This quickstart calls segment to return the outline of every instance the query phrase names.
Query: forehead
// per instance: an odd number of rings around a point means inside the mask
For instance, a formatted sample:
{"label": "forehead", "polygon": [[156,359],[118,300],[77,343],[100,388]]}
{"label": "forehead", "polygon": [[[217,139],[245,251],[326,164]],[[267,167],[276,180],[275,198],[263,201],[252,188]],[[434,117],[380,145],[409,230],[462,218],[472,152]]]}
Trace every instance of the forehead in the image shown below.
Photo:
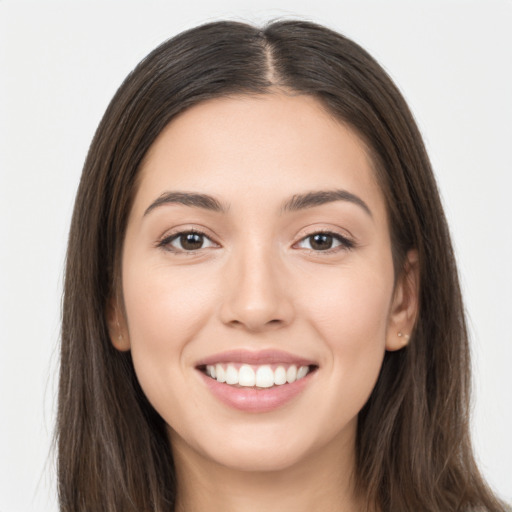
{"label": "forehead", "polygon": [[385,210],[383,198],[376,180],[371,159],[363,142],[353,130],[330,115],[318,100],[310,96],[272,93],[263,95],[244,95],[214,99],[203,102],[185,111],[168,124],[152,145],[145,158],[139,176],[139,189],[134,207],[142,208],[160,194],[168,190],[196,191],[226,198],[226,202],[264,198],[269,202],[281,200],[284,195],[291,195],[311,190],[344,189],[363,197],[366,202],[373,203],[374,208]]}

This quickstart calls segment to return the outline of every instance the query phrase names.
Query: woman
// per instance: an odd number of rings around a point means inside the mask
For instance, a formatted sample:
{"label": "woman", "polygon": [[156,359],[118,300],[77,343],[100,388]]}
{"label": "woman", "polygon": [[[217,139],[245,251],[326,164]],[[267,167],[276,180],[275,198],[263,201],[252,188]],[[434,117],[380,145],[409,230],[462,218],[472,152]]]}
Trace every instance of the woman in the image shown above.
{"label": "woman", "polygon": [[274,22],[262,30],[235,22],[215,22],[181,34],[153,51],[126,79],[109,106],[91,145],[76,201],[69,242],[64,299],[58,429],[61,510],[342,510],[395,511],[504,510],[480,477],[472,455],[468,425],[469,359],[466,328],[452,249],[434,178],[420,135],[403,98],[379,65],[355,43],[323,27],[303,22]]}

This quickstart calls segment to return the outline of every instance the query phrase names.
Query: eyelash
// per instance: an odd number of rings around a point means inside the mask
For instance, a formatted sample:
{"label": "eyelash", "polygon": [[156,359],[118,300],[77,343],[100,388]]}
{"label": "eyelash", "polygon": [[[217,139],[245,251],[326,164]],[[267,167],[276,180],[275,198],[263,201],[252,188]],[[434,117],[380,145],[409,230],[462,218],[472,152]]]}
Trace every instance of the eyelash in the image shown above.
{"label": "eyelash", "polygon": [[[340,250],[353,250],[356,246],[354,241],[337,233],[330,231],[323,231],[319,230],[311,233],[301,238],[293,247],[317,235],[322,235],[332,237],[333,241],[338,242],[340,245],[323,250],[316,250],[312,248],[310,242],[310,248],[305,248],[308,252],[316,255],[331,254]],[[166,237],[157,243],[157,246],[169,252],[180,254],[193,255],[206,247],[204,247],[194,250],[187,250],[183,248],[175,248],[171,245],[173,241],[178,240],[185,235],[197,235],[205,239],[209,240],[211,244],[216,245],[206,233],[196,229],[189,229],[175,233],[174,233]]]}
{"label": "eyelash", "polygon": [[[356,246],[355,242],[352,240],[335,232],[329,231],[321,231],[316,231],[306,235],[293,246],[295,246],[303,242],[313,238],[315,236],[320,235],[332,237],[334,243],[338,241],[339,245],[323,250],[316,250],[312,248],[305,248],[308,252],[317,255],[325,255],[335,253],[341,250],[353,250]],[[311,241],[310,244],[311,247]]]}
{"label": "eyelash", "polygon": [[187,235],[197,235],[206,239],[210,241],[211,243],[216,245],[206,233],[196,229],[189,229],[174,233],[166,237],[159,242],[158,242],[157,246],[169,252],[177,254],[181,254],[192,255],[196,254],[198,250],[205,249],[202,247],[196,250],[189,250],[176,248],[172,247],[171,243],[176,240],[179,240],[182,236]]}

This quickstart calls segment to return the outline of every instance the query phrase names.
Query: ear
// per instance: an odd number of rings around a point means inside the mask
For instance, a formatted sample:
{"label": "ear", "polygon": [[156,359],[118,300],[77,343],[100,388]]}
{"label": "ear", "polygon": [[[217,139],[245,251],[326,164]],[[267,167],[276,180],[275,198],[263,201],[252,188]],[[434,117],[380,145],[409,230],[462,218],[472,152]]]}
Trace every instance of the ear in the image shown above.
{"label": "ear", "polygon": [[119,300],[112,297],[108,302],[107,306],[106,315],[107,325],[111,342],[116,349],[120,351],[126,351],[130,350],[131,346],[125,316]]}
{"label": "ear", "polygon": [[395,351],[400,349],[407,345],[415,324],[418,313],[419,293],[419,265],[418,254],[416,250],[410,250],[407,254],[403,270],[396,283],[392,305],[390,311],[386,340],[386,350],[391,351]]}

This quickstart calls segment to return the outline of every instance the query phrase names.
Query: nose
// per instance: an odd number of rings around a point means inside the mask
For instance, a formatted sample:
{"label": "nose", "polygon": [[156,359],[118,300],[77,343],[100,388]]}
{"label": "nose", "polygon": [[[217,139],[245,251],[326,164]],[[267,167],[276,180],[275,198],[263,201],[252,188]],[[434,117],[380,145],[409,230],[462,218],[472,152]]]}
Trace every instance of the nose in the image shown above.
{"label": "nose", "polygon": [[241,328],[254,332],[258,332],[276,329],[289,325],[293,321],[294,313],[290,284],[286,277],[287,273],[279,256],[264,248],[256,249],[252,248],[232,254],[224,276],[225,291],[220,309],[221,321],[228,326]]}

